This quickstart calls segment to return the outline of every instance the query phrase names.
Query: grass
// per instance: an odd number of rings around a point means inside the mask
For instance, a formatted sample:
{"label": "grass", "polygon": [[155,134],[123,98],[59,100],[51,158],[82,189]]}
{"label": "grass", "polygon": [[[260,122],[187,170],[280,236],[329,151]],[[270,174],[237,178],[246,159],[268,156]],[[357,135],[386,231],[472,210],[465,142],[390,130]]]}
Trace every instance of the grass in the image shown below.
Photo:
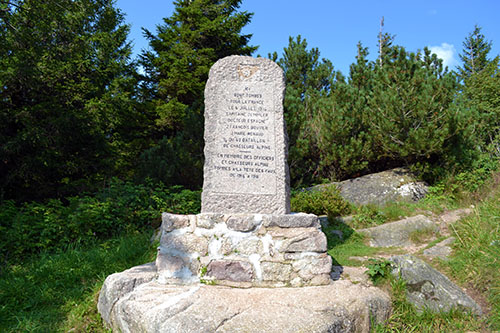
{"label": "grass", "polygon": [[21,264],[11,265],[4,268],[0,275],[0,332],[108,332],[103,327],[102,322],[96,308],[98,291],[107,275],[153,260],[155,252],[149,241],[150,235],[136,233],[97,244],[84,248],[73,247],[57,253],[44,253]]}
{"label": "grass", "polygon": [[421,332],[425,333],[446,332],[462,332],[479,331],[483,329],[485,324],[481,318],[458,310],[454,310],[444,313],[433,313],[427,310],[419,312],[406,300],[406,287],[404,281],[390,277],[387,281],[392,291],[392,313],[389,319],[383,324],[376,325],[372,331],[377,333],[388,332]]}
{"label": "grass", "polygon": [[[75,246],[53,253],[46,252],[18,264],[1,267],[0,274],[0,332],[106,332],[96,308],[98,294],[104,280],[109,274],[154,260],[156,247],[150,244],[149,235],[136,233],[83,247]],[[374,332],[456,332],[500,330],[500,191],[498,185],[487,193],[483,187],[480,197],[485,199],[478,203],[463,195],[459,202],[440,194],[432,194],[425,200],[416,204],[406,203],[394,203],[381,208],[373,206],[355,211],[358,216],[357,224],[367,226],[376,225],[407,216],[430,212],[437,214],[445,210],[457,208],[461,205],[473,203],[477,206],[472,215],[457,222],[450,229],[455,232],[454,253],[448,262],[439,262],[439,268],[468,290],[472,290],[485,300],[487,313],[482,318],[458,311],[435,314],[425,311],[418,313],[406,300],[404,282],[390,278],[386,280],[386,289],[391,290],[393,302],[393,312],[387,322],[374,328]],[[334,264],[348,266],[359,266],[361,262],[349,258],[355,256],[368,257],[392,250],[371,248],[367,245],[364,236],[355,232],[352,226],[337,220],[324,229],[328,239],[328,252],[334,259]],[[342,231],[342,237],[336,234],[335,230]],[[500,177],[496,177],[497,183],[500,183]],[[440,237],[434,244],[444,239]],[[475,193],[472,198],[479,198]]]}
{"label": "grass", "polygon": [[409,238],[413,243],[418,245],[426,243],[436,236],[438,236],[438,232],[433,228],[424,228],[426,229],[417,230],[410,233]]}
{"label": "grass", "polygon": [[500,330],[500,193],[498,189],[494,195],[479,204],[472,215],[457,222],[453,226],[454,236],[458,239],[453,243],[454,254],[444,266],[448,273],[460,283],[468,288],[480,293],[486,298],[491,306],[491,310],[488,323],[492,329]]}
{"label": "grass", "polygon": [[[468,291],[482,307],[484,312],[484,316],[476,316],[456,310],[445,313],[433,313],[426,310],[419,312],[406,301],[406,289],[403,281],[392,278],[382,281],[382,288],[391,292],[393,311],[389,319],[383,324],[373,327],[373,332],[500,332],[500,174],[495,174],[490,182],[470,193],[463,191],[456,195],[448,196],[437,190],[419,203],[392,203],[383,207],[369,206],[355,208],[353,218],[345,224],[338,220],[323,230],[327,235],[329,247],[328,252],[337,264],[348,266],[360,266],[360,262],[349,258],[354,256],[373,257],[383,251],[366,246],[364,237],[353,229],[375,226],[391,221],[418,214],[431,215],[462,207],[475,206],[473,213],[449,226],[456,240],[453,244],[453,252],[448,261],[438,260],[431,262],[460,286]],[[427,230],[410,235],[413,242],[426,243],[434,234],[434,230]],[[439,238],[429,243],[428,248],[447,238],[437,235]],[[342,230],[344,238],[340,239],[332,230]]]}
{"label": "grass", "polygon": [[[328,245],[328,254],[333,257],[334,265],[349,266],[360,266],[361,264],[358,260],[350,259],[352,257],[359,256],[357,257],[372,256],[380,252],[380,250],[366,245],[365,240],[365,236],[354,231],[351,227],[337,219],[329,218],[330,221],[335,221],[323,229],[327,237]],[[333,231],[338,230],[342,232],[342,238]]]}

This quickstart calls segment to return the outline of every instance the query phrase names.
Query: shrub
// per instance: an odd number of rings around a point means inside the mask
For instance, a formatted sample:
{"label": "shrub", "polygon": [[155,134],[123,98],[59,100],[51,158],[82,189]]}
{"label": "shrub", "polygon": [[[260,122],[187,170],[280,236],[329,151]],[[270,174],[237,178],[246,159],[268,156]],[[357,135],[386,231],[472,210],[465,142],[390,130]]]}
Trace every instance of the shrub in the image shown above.
{"label": "shrub", "polygon": [[0,204],[0,257],[2,261],[11,260],[15,261],[27,255],[38,253],[43,250],[62,249],[73,243],[86,244],[96,239],[104,239],[136,231],[146,230],[160,225],[162,211],[180,214],[198,213],[201,205],[200,191],[189,191],[177,186],[168,188],[161,184],[154,185],[150,182],[138,185],[114,179],[105,189],[94,195],[85,195],[68,198],[65,204],[60,200],[53,199],[44,204],[35,202],[26,203],[21,206],[16,206],[13,201],[6,201]]}
{"label": "shrub", "polygon": [[319,189],[303,190],[296,192],[292,195],[291,202],[292,211],[309,213],[317,215],[339,216],[348,214],[351,210],[350,204],[341,197],[337,188],[333,185],[323,186]]}

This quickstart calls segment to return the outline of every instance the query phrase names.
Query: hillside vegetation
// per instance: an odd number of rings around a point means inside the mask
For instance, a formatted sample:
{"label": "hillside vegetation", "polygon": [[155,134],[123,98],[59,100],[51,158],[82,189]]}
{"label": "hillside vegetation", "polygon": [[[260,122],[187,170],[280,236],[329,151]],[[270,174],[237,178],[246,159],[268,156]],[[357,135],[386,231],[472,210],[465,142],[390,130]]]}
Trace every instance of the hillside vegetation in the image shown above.
{"label": "hillside vegetation", "polygon": [[[155,31],[144,31],[150,47],[133,60],[126,19],[113,0],[0,0],[0,331],[105,331],[95,308],[97,293],[107,275],[154,259],[155,247],[149,240],[153,229],[159,226],[161,211],[184,214],[199,212],[203,161],[203,91],[210,67],[219,59],[229,55],[255,55],[259,47],[250,45],[251,35],[241,33],[253,15],[239,10],[242,0],[176,0],[174,13],[159,23]],[[440,211],[474,205],[474,214],[453,226],[457,238],[452,259],[442,266],[462,284],[476,290],[490,310],[485,317],[468,319],[460,315],[421,317],[395,298],[397,312],[382,330],[404,331],[426,326],[442,330],[500,330],[499,213],[498,164],[500,156],[500,56],[490,54],[492,44],[478,25],[464,39],[459,68],[448,68],[425,47],[417,51],[408,50],[389,33],[378,34],[379,54],[371,61],[368,49],[359,42],[349,73],[341,73],[301,36],[292,36],[281,52],[267,55],[283,69],[286,80],[284,108],[289,140],[289,163],[293,188],[336,181],[404,165],[431,185],[431,192],[423,204],[381,207],[355,207],[344,202],[334,190],[309,196],[298,191],[292,200],[296,209],[331,215],[357,214],[359,226],[384,223],[394,216],[408,216],[420,210]],[[344,251],[367,250],[355,235],[352,244],[329,243],[340,261]]]}

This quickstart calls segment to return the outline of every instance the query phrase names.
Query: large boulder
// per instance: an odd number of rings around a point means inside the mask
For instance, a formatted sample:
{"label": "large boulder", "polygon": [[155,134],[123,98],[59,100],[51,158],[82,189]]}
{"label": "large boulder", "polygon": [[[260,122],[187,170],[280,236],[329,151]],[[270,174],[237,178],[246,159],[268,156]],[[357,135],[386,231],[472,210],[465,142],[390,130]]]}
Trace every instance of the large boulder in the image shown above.
{"label": "large boulder", "polygon": [[390,260],[394,265],[392,272],[394,276],[403,279],[406,283],[408,301],[413,304],[416,308],[421,310],[427,308],[434,312],[446,312],[454,308],[460,309],[478,314],[482,313],[481,308],[460,288],[452,282],[444,275],[420,259],[410,255],[393,256]]}
{"label": "large boulder", "polygon": [[[126,332],[315,332],[369,332],[372,325],[383,322],[390,314],[390,297],[380,289],[360,284],[354,284],[349,281],[335,281],[328,285],[298,288],[233,288],[200,284],[192,285],[164,285],[154,281],[139,283],[146,280],[134,278],[133,273],[143,274],[138,270],[129,270],[109,276],[105,282],[99,300],[99,310],[106,324],[115,331]],[[136,281],[127,284],[123,280]]]}
{"label": "large boulder", "polygon": [[[428,191],[428,185],[424,182],[417,180],[415,176],[406,168],[397,168],[389,170],[339,182],[331,183],[338,187],[343,198],[352,203],[361,205],[370,204],[374,204],[383,205],[389,202],[398,201],[408,201],[412,202],[417,201],[424,197]],[[311,189],[318,189],[326,185],[317,185]]]}

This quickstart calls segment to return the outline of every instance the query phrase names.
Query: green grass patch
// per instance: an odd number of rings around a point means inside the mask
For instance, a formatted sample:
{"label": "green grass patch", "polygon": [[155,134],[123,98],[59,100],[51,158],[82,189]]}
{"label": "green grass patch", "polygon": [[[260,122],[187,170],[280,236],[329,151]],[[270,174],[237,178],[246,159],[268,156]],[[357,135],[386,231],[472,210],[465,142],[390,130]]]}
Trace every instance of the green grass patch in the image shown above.
{"label": "green grass patch", "polygon": [[469,289],[471,288],[482,294],[489,302],[491,306],[490,320],[489,323],[492,330],[500,330],[500,191],[497,190],[495,194],[486,201],[479,204],[472,215],[460,220],[451,227],[457,239],[453,244],[454,254],[445,265],[448,268],[450,276],[452,276],[460,283]]}
{"label": "green grass patch", "polygon": [[113,239],[86,247],[74,246],[53,254],[45,253],[24,262],[4,267],[0,274],[0,332],[66,332],[71,330],[76,331],[107,332],[102,326],[101,320],[96,308],[97,295],[104,280],[109,274],[127,269],[133,266],[153,261],[156,252],[154,247],[150,245],[150,234],[146,233],[142,234],[134,234]]}
{"label": "green grass patch", "polygon": [[[361,263],[357,260],[349,259],[352,257],[359,256],[357,257],[371,256],[379,252],[379,249],[368,246],[365,242],[365,236],[354,231],[351,227],[337,219],[329,216],[330,224],[326,227],[323,230],[327,237],[328,247],[328,254],[334,259],[334,265],[351,266],[360,266]],[[341,237],[334,231],[339,231],[342,233],[342,237]]]}
{"label": "green grass patch", "polygon": [[427,243],[429,241],[433,238],[437,236],[437,231],[433,228],[425,228],[423,229],[414,231],[410,233],[409,238],[413,243],[418,245],[421,244]]}

